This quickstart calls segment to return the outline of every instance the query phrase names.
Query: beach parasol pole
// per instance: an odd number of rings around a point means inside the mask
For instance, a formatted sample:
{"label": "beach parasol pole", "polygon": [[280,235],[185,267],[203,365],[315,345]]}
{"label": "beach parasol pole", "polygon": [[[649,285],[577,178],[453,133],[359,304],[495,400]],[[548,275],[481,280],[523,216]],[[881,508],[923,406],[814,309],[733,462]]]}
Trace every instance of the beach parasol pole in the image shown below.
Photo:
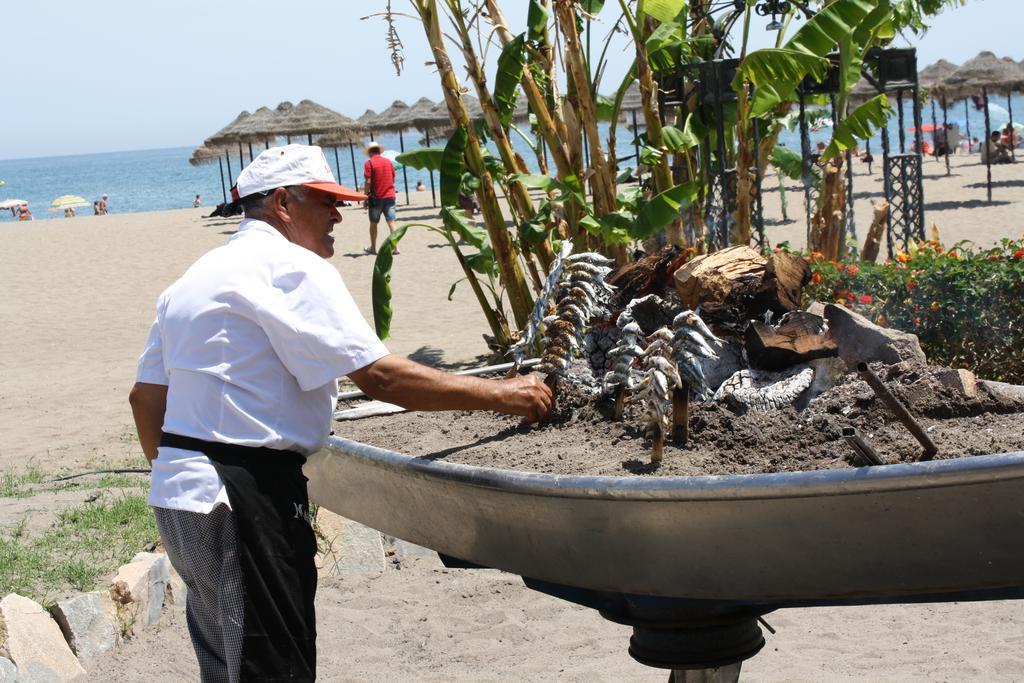
{"label": "beach parasol pole", "polygon": [[[436,208],[437,207],[433,171],[432,169],[428,169],[431,192],[432,200],[432,206]],[[426,140],[426,144],[429,149],[430,146],[430,137],[429,126],[425,131]]]}
{"label": "beach parasol pole", "polygon": [[[932,133],[933,151],[938,162],[938,153],[937,118],[936,103],[934,97],[931,100],[931,114],[933,130]],[[946,144],[948,148],[948,139]]]}
{"label": "beach parasol pole", "polygon": [[988,146],[991,134],[990,129],[990,115],[987,96],[987,87],[983,87],[982,91],[984,103],[985,131],[985,138],[982,143],[986,152],[985,156],[986,160],[987,184],[987,198],[990,203],[992,199],[991,156]]}
{"label": "beach parasol pole", "polygon": [[224,173],[223,163],[218,154],[218,164],[220,173],[220,177],[222,188],[222,194],[225,205],[227,203],[225,182]]}
{"label": "beach parasol pole", "polygon": [[349,141],[348,145],[350,153],[353,175],[353,180],[354,188],[358,190],[360,186],[356,168],[356,163],[354,155],[354,150],[353,143]]}
{"label": "beach parasol pole", "polygon": [[965,115],[965,121],[966,133],[968,144],[968,151],[969,155],[973,150],[972,149],[973,146],[971,136],[969,118],[969,107],[968,102],[969,98],[964,99]]}
{"label": "beach parasol pole", "polygon": [[253,151],[252,144],[251,142],[247,142],[249,154],[250,162],[253,160],[254,156]]}
{"label": "beach parasol pole", "polygon": [[[407,168],[403,163],[403,180],[406,199],[406,205],[410,204],[407,173]],[[404,140],[402,130],[399,129],[400,152],[404,154]]]}
{"label": "beach parasol pole", "polygon": [[641,176],[639,170],[640,161],[638,136],[637,119],[636,109],[634,107],[631,111],[633,127],[634,143],[634,161],[637,171],[636,176],[639,185]]}
{"label": "beach parasol pole", "polygon": [[240,140],[237,144],[238,146],[238,153],[240,172],[244,167],[245,165],[242,145]]}
{"label": "beach parasol pole", "polygon": [[1009,127],[1010,131],[1009,144],[1011,156],[1011,160],[1015,161],[1015,142],[1016,134],[1013,125],[1013,116],[1011,96],[1012,90],[1007,90],[1007,104],[1009,120]]}
{"label": "beach parasol pole", "polygon": [[943,96],[942,100],[943,122],[946,138],[947,153],[945,159],[947,176],[951,175],[950,164],[950,155],[952,151],[949,145],[949,130],[947,114],[947,102],[945,96]]}
{"label": "beach parasol pole", "polygon": [[340,165],[338,150],[338,146],[333,147],[336,165],[337,177],[339,184],[341,180]]}
{"label": "beach parasol pole", "polygon": [[[225,157],[227,164],[228,174],[229,178],[229,182],[233,180],[234,176],[231,168],[231,164],[230,155],[226,148],[225,150]],[[235,183],[231,182],[232,186]]]}

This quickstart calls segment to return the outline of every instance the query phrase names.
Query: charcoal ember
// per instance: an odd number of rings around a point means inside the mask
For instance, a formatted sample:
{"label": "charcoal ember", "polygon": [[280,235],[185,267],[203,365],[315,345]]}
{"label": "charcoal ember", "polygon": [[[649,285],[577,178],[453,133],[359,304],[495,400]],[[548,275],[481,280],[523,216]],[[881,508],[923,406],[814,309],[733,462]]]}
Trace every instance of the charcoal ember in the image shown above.
{"label": "charcoal ember", "polygon": [[620,332],[615,325],[607,324],[591,328],[584,338],[583,351],[589,362],[591,370],[598,375],[602,375],[609,368],[608,352],[618,341]]}
{"label": "charcoal ember", "polygon": [[814,369],[807,365],[795,367],[780,373],[776,373],[753,369],[744,369],[739,371],[723,383],[714,396],[715,401],[723,401],[735,409],[767,412],[791,405],[811,386],[814,375]]}
{"label": "charcoal ember", "polygon": [[645,336],[652,334],[660,328],[670,326],[676,314],[680,312],[674,303],[666,300],[654,294],[648,295],[631,301],[626,308],[630,318],[640,326]]}

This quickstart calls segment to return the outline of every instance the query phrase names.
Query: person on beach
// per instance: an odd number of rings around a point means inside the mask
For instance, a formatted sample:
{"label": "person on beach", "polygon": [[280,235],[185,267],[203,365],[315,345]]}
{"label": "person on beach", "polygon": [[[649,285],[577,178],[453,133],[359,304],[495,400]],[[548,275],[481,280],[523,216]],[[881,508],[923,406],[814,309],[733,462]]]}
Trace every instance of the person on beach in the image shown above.
{"label": "person on beach", "polygon": [[990,136],[985,145],[981,147],[980,154],[981,162],[986,163],[997,164],[1012,163],[1012,158],[1009,149],[1003,144],[1000,132],[996,130],[991,132]]}
{"label": "person on beach", "polygon": [[200,195],[198,193],[193,201],[193,206],[194,208],[198,208],[202,206],[202,203]]}
{"label": "person on beach", "polygon": [[108,206],[107,202],[108,196],[107,194],[103,194],[99,202],[99,211],[100,215],[108,215]]}
{"label": "person on beach", "polygon": [[425,192],[427,188],[426,187],[422,180],[418,181],[416,186],[415,189],[418,192]]}
{"label": "person on beach", "polygon": [[94,215],[100,215],[99,201],[95,199],[93,206],[94,211]]}
{"label": "person on beach", "polygon": [[[367,160],[364,165],[365,186],[364,191],[367,196],[366,206],[368,210],[370,246],[364,250],[368,254],[376,254],[378,226],[381,216],[385,218],[390,234],[395,231],[396,209],[395,170],[391,161],[382,155],[382,149],[379,143],[372,141],[366,147]],[[393,253],[399,254],[397,247]]]}
{"label": "person on beach", "polygon": [[73,207],[66,207],[64,211],[64,217],[67,218],[71,218],[75,217],[76,214]]}
{"label": "person on beach", "polygon": [[203,255],[160,296],[129,399],[141,446],[153,469],[149,497],[169,559],[187,585],[187,624],[203,681],[273,680],[310,681],[315,680],[315,538],[310,523],[306,481],[301,470],[304,459],[325,445],[338,392],[337,378],[347,376],[369,396],[414,410],[493,410],[537,421],[551,408],[551,391],[533,375],[494,380],[448,374],[390,354],[361,315],[336,268],[327,261],[334,253],[332,230],[342,219],[335,205],[343,199],[362,201],[366,196],[337,184],[320,147],[290,144],[261,152],[240,174],[232,196],[244,207],[245,218],[226,244]]}
{"label": "person on beach", "polygon": [[35,220],[31,213],[27,204],[21,204],[18,208],[18,221],[28,221]]}

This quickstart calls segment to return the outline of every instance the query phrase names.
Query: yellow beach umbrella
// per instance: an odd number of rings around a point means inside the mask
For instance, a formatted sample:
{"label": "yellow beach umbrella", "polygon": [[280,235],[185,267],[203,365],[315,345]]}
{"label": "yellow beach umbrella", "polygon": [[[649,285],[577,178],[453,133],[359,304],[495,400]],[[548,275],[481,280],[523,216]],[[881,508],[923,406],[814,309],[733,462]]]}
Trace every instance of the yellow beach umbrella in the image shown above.
{"label": "yellow beach umbrella", "polygon": [[93,206],[91,202],[79,196],[69,195],[64,195],[52,201],[49,210],[52,211],[59,211],[71,208],[80,208]]}

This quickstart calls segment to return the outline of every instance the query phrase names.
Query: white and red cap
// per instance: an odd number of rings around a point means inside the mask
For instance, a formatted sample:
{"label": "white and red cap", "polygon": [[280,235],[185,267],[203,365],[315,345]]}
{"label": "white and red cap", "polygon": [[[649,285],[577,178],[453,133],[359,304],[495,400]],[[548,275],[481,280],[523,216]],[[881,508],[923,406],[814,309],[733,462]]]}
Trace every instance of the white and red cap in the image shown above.
{"label": "white and red cap", "polygon": [[232,189],[233,200],[238,200],[257,193],[266,192],[281,187],[301,185],[332,194],[340,200],[352,200],[359,201],[367,199],[366,195],[337,183],[322,148],[309,145],[291,144],[284,146],[270,148],[262,152],[239,174],[236,187]]}

